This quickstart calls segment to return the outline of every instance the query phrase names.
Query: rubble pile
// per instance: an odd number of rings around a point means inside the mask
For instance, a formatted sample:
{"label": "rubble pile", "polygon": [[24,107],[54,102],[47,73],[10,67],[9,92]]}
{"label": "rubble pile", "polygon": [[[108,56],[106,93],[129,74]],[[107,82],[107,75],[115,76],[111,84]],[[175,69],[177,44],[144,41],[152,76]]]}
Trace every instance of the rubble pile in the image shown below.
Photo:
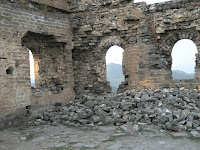
{"label": "rubble pile", "polygon": [[144,123],[147,125],[155,125],[161,128],[166,130],[177,131],[187,131],[199,134],[200,128],[200,91],[194,90],[189,90],[182,88],[173,88],[169,89],[155,89],[157,90],[145,89],[140,91],[138,90],[133,90],[118,94],[110,94],[103,96],[87,96],[85,95],[80,98],[65,105],[63,105],[60,103],[56,103],[52,109],[48,109],[40,115],[37,115],[37,119],[31,125],[40,125],[49,124],[56,125],[60,124],[76,126],[85,125],[89,126],[102,125],[110,125],[110,124],[118,126],[126,124],[131,124],[135,125],[139,123]]}

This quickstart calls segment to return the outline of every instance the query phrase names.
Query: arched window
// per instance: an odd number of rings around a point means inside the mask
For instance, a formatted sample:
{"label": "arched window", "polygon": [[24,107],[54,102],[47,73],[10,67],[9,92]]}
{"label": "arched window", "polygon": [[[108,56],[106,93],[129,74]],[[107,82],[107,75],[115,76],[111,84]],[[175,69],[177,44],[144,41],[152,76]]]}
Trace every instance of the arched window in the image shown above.
{"label": "arched window", "polygon": [[124,81],[124,77],[122,69],[122,65],[123,55],[124,50],[120,47],[115,45],[111,47],[110,47],[107,52],[106,57],[106,63],[107,81],[111,82],[110,83],[110,87],[111,86],[113,92],[117,92],[117,90],[120,84]]}
{"label": "arched window", "polygon": [[195,54],[197,53],[197,48],[193,41],[186,39],[182,39],[184,40],[179,40],[174,46],[172,52],[172,66],[171,68],[172,72],[172,76],[173,80],[180,79],[194,79],[195,75],[195,68],[196,64],[195,62],[196,58]]}
{"label": "arched window", "polygon": [[31,87],[35,87],[35,79],[34,66],[34,60],[32,52],[29,50],[29,56],[30,70],[30,77],[31,83]]}

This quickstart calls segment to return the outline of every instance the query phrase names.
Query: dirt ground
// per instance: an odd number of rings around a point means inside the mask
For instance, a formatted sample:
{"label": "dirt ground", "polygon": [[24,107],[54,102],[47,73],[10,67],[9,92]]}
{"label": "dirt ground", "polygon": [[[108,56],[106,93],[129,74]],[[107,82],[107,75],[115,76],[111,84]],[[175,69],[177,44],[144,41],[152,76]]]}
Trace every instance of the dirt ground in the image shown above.
{"label": "dirt ground", "polygon": [[144,130],[140,131],[135,131],[130,133],[126,132],[123,128],[113,126],[103,127],[90,128],[78,127],[72,127],[60,125],[58,126],[46,126],[32,127],[25,129],[9,129],[0,131],[0,150],[200,150],[200,139],[192,138],[189,134],[185,133],[177,133],[167,132],[156,130],[149,131]]}

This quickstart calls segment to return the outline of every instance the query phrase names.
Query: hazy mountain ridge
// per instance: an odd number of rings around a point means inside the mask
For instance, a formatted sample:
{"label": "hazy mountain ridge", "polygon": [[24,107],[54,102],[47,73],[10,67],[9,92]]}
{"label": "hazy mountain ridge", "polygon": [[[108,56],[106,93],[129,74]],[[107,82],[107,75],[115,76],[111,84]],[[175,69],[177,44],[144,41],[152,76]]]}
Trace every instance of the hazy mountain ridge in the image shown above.
{"label": "hazy mountain ridge", "polygon": [[195,78],[195,74],[193,73],[189,74],[183,71],[177,70],[173,70],[172,72],[172,76],[174,80],[179,79],[179,80],[182,79],[182,80],[187,79],[194,79]]}
{"label": "hazy mountain ridge", "polygon": [[117,92],[117,90],[119,86],[121,83],[122,82],[124,81],[124,77],[122,69],[122,65],[121,64],[117,64],[111,63],[109,65],[108,63],[106,67],[107,75],[107,81],[110,81],[110,86],[112,87],[112,91],[115,92]]}

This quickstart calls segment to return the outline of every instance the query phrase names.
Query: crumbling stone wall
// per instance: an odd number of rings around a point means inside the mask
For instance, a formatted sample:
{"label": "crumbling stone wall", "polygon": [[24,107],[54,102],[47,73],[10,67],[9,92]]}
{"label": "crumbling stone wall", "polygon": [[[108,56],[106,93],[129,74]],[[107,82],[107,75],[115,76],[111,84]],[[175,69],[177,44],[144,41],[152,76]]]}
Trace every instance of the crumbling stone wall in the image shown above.
{"label": "crumbling stone wall", "polygon": [[[121,1],[117,3],[108,2],[103,2],[96,5],[92,3],[88,3],[88,7],[85,5],[83,5],[81,10],[78,8],[71,16],[72,25],[74,37],[73,39],[74,47],[73,51],[75,82],[75,90],[77,94],[86,93],[105,93],[111,90],[106,80],[106,63],[105,59],[106,53],[109,48],[114,45],[118,45],[124,49],[123,70],[126,80],[124,84],[128,84],[130,76],[135,76],[135,74],[138,70],[137,61],[142,61],[143,58],[140,58],[139,55],[143,54],[144,58],[146,49],[144,49],[142,44],[137,43],[145,39],[145,34],[144,37],[142,31],[140,27],[146,20],[144,12],[140,9],[133,5],[133,2]],[[138,35],[141,35],[141,39]]]}
{"label": "crumbling stone wall", "polygon": [[[199,20],[199,1],[195,0],[186,1],[186,0],[173,2],[173,1],[160,4],[146,5],[146,3],[139,3],[135,4],[132,2],[123,0],[125,1],[112,1],[104,2],[94,1],[80,2],[78,6],[73,8],[72,21],[72,25],[74,36],[73,40],[74,44],[73,54],[74,58],[74,67],[82,65],[80,68],[75,70],[75,91],[78,93],[99,93],[103,93],[108,92],[109,85],[106,81],[105,74],[105,56],[108,48],[114,45],[119,45],[124,49],[123,66],[123,72],[125,76],[125,82],[119,87],[124,89],[143,88],[158,88],[176,86],[184,86],[190,88],[196,88],[199,84],[199,54],[197,54],[196,59],[195,80],[173,81],[172,78],[171,66],[172,62],[171,52],[174,45],[179,39],[192,39],[199,49]],[[96,74],[95,80],[90,80],[93,75]],[[86,55],[83,59],[83,55],[79,55],[80,51]],[[93,69],[98,68],[96,71]],[[84,66],[88,66],[85,69]]]}
{"label": "crumbling stone wall", "polygon": [[[72,55],[71,51],[72,47],[70,24],[69,15],[57,11],[51,12],[44,11],[42,7],[38,7],[38,4],[34,6],[34,4],[29,2],[22,5],[21,1],[16,1],[12,3],[5,1],[1,1],[0,4],[0,62],[1,65],[0,70],[0,114],[6,114],[14,112],[17,108],[24,108],[29,105],[36,104],[45,104],[54,103],[57,101],[66,102],[74,98],[73,85],[73,78]],[[40,60],[39,67],[39,74],[40,76],[39,83],[36,89],[31,89],[30,80],[29,52],[27,48],[31,50]]]}
{"label": "crumbling stone wall", "polygon": [[[109,0],[105,1],[99,0],[61,0],[57,1],[53,0],[2,0],[0,3],[0,33],[1,38],[0,43],[0,92],[1,98],[0,109],[0,113],[5,114],[13,112],[18,108],[23,108],[31,104],[50,104],[58,101],[62,102],[66,102],[74,97],[74,91],[77,96],[84,94],[98,95],[107,93],[111,91],[110,85],[106,80],[106,62],[105,57],[108,49],[114,45],[118,45],[124,49],[123,64],[123,72],[126,80],[121,84],[119,91],[136,88],[158,88],[176,86],[184,86],[193,88],[199,85],[200,71],[199,53],[197,54],[196,59],[195,80],[179,81],[172,81],[171,64],[172,63],[171,52],[174,45],[179,39],[190,39],[196,44],[199,52],[199,46],[200,2],[197,0],[187,0],[173,1],[160,4],[147,5],[146,3],[136,3],[132,0]],[[28,50],[32,51],[38,70],[35,70],[36,78],[36,87],[31,90],[30,81],[30,71],[28,55]]]}
{"label": "crumbling stone wall", "polygon": [[[156,37],[155,42],[156,40],[157,49],[151,57],[150,59],[157,63],[150,66],[152,74],[155,78],[153,80],[155,86],[158,87],[179,85],[183,85],[189,88],[196,88],[199,84],[199,70],[199,47],[200,45],[199,40],[200,36],[199,27],[199,21],[200,17],[199,14],[200,8],[200,4],[198,0],[194,0],[187,1],[184,0],[176,2],[168,2],[164,4],[160,4],[152,5],[148,6],[148,13],[152,13],[153,19],[154,32],[156,33]],[[172,81],[172,76],[171,69],[172,59],[171,55],[173,47],[177,41],[182,39],[190,39],[196,44],[198,51],[196,56],[195,80],[189,82],[185,81],[176,82],[178,81]]]}

